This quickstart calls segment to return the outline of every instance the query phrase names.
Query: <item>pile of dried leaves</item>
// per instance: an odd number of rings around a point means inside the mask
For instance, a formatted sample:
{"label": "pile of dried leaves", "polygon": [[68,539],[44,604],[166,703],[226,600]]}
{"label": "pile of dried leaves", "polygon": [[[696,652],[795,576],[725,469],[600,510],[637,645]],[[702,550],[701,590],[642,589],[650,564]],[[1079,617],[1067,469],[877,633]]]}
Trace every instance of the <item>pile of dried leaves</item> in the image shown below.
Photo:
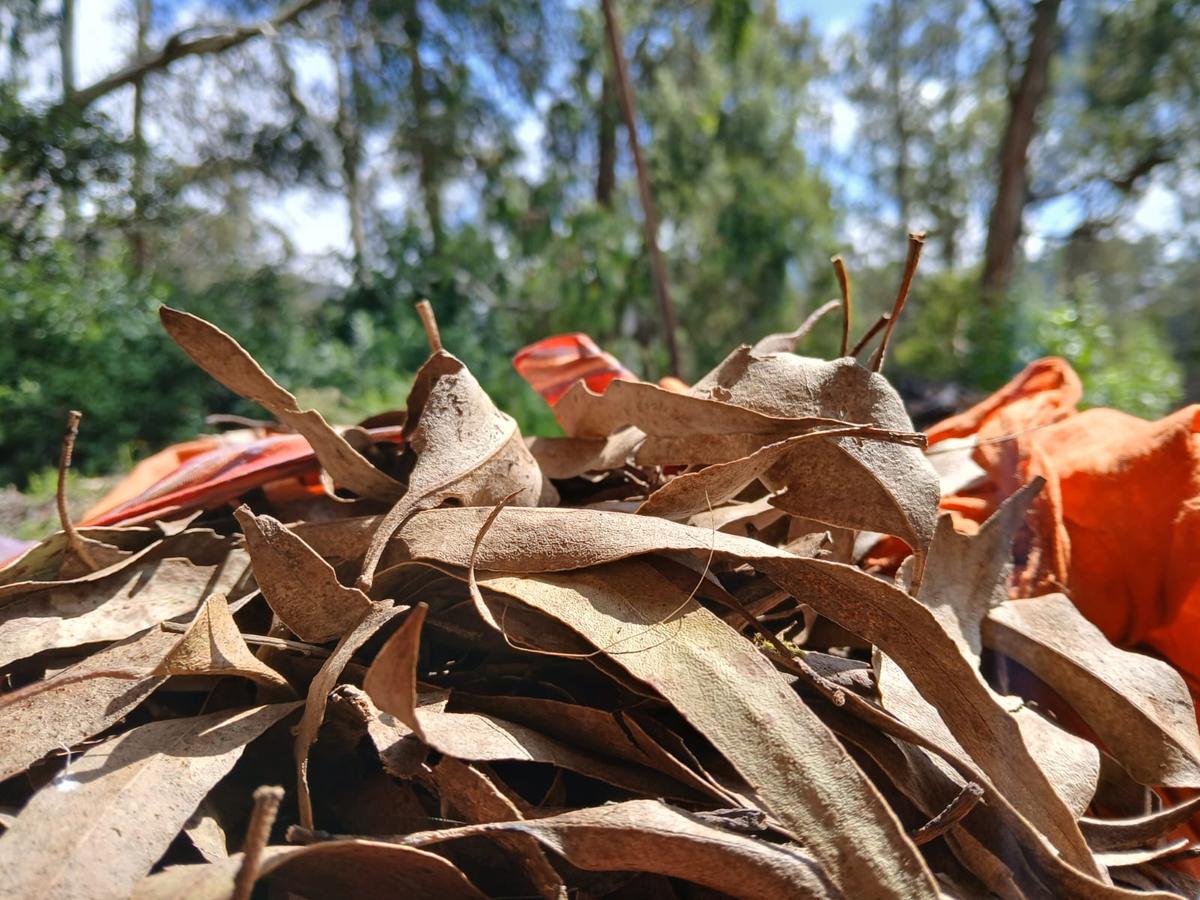
{"label": "pile of dried leaves", "polygon": [[[403,427],[401,441],[372,443],[361,428],[334,429],[267,376],[232,338],[199,318],[164,308],[166,331],[208,373],[308,440],[321,462],[325,491],[297,503],[250,491],[244,501],[167,521],[56,534],[0,571],[0,662],[9,692],[0,696],[0,895],[7,897],[332,897],[1046,897],[1197,896],[1200,885],[1167,865],[1192,849],[1165,837],[1196,810],[1199,800],[1164,808],[1149,787],[1200,787],[1200,736],[1185,683],[1166,663],[1114,648],[1062,595],[1008,600],[1007,572],[1036,484],[1012,497],[975,536],[958,535],[937,508],[954,466],[932,466],[897,394],[882,375],[848,357],[828,362],[793,354],[796,335],[776,335],[737,349],[686,393],[620,380],[598,395],[577,382],[554,407],[568,437],[526,440],[456,357],[437,347],[417,375],[405,412],[377,418]],[[893,581],[853,564],[881,534],[901,538],[913,552]]]}

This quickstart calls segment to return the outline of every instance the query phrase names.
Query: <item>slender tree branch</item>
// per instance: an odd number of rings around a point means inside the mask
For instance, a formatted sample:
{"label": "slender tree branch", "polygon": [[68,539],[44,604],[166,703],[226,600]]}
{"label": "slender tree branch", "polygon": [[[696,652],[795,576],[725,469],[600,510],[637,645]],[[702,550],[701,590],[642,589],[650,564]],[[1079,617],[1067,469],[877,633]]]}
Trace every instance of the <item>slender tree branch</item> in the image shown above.
{"label": "slender tree branch", "polygon": [[665,340],[670,360],[671,374],[682,378],[681,360],[677,337],[677,319],[668,284],[665,263],[657,240],[658,222],[648,173],[638,138],[633,92],[622,44],[622,39],[612,0],[601,0],[605,19],[607,38],[617,85],[617,94],[625,122],[636,171],[640,197],[644,215],[643,220],[645,240],[651,264],[653,279],[660,309]]}
{"label": "slender tree branch", "polygon": [[[262,635],[250,633],[242,633],[242,638],[247,644],[294,651],[313,658],[327,658],[331,651],[323,647],[268,635]],[[188,625],[170,621],[159,624],[163,631],[174,633],[185,633]],[[236,611],[237,604],[232,604],[231,611]]]}
{"label": "slender tree branch", "polygon": [[1027,191],[1027,203],[1041,203],[1080,191],[1090,183],[1097,182],[1105,183],[1120,193],[1127,196],[1133,193],[1138,181],[1150,174],[1158,167],[1175,161],[1177,155],[1175,151],[1158,144],[1148,149],[1139,159],[1121,173],[1109,174],[1095,171],[1084,173],[1067,183],[1043,189]]}
{"label": "slender tree branch", "polygon": [[986,14],[994,26],[1002,43],[1006,69],[1006,81],[1011,81],[1017,65],[1017,57],[1015,43],[1009,33],[1007,24],[1001,11],[993,0],[979,0]]}
{"label": "slender tree branch", "polygon": [[262,35],[267,35],[292,22],[306,12],[323,4],[329,0],[299,0],[274,16],[250,25],[240,26],[228,26],[213,33],[198,37],[187,37],[197,29],[191,28],[171,36],[158,51],[72,93],[69,102],[78,108],[85,108],[99,99],[121,88],[136,83],[152,72],[167,69],[174,61],[192,56],[217,54],[245,43]]}
{"label": "slender tree branch", "polygon": [[908,252],[901,283],[890,317],[886,325],[880,345],[872,359],[870,368],[877,373],[881,371],[891,335],[900,314],[907,300],[920,258],[925,238],[925,232],[909,233]]}
{"label": "slender tree branch", "polygon": [[863,335],[849,352],[849,356],[853,357],[857,357],[868,343],[887,325],[891,318],[891,313],[883,313],[876,321]]}
{"label": "slender tree branch", "polygon": [[427,338],[431,353],[439,353],[443,347],[437,321],[431,304],[426,298],[414,304]]}

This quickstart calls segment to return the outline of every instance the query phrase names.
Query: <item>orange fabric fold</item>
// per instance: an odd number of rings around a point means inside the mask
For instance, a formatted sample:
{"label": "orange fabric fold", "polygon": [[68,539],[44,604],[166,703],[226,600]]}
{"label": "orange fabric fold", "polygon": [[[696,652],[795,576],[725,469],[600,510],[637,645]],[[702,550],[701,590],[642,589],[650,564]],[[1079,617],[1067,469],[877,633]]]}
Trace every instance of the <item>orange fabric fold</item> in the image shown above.
{"label": "orange fabric fold", "polygon": [[1038,475],[1047,480],[1031,516],[1035,536],[1021,574],[1021,591],[1029,595],[1062,588],[1071,596],[1077,607],[1115,643],[1124,646],[1151,644],[1191,677],[1200,679],[1200,641],[1181,639],[1171,627],[1188,611],[1188,621],[1200,621],[1200,406],[1190,406],[1153,423],[1113,409],[1076,410],[1082,393],[1079,378],[1065,361],[1051,358],[1034,362],[1008,384],[976,406],[929,429],[930,448],[951,437],[974,437],[978,443],[973,458],[989,475],[989,483],[970,492],[943,498],[943,508],[954,513],[957,521],[982,522],[1011,492]]}
{"label": "orange fabric fold", "polygon": [[[928,433],[931,448],[950,437],[976,437],[974,459],[988,474],[990,482],[966,494],[944,497],[942,503],[960,530],[971,531],[1020,485],[1040,475],[1047,481],[1029,516],[1032,535],[1016,585],[1020,594],[1031,597],[1057,588],[1066,592],[1083,615],[1098,626],[1114,644],[1153,649],[1180,671],[1200,706],[1200,406],[1189,406],[1155,422],[1110,409],[1076,410],[1082,394],[1078,377],[1062,359],[1044,359],[1030,365],[1007,385],[976,406],[933,427]],[[1200,878],[1200,860],[1181,860],[1172,866]],[[1171,835],[1196,841],[1200,830],[1190,822]],[[1178,803],[1195,791],[1160,790],[1169,803]]]}

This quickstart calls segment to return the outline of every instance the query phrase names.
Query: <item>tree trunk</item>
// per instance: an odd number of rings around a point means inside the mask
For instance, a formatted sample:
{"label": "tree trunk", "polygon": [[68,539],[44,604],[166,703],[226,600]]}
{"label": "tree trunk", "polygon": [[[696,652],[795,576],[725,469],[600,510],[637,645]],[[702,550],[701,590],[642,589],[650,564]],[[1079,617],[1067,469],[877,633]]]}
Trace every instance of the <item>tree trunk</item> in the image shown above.
{"label": "tree trunk", "polygon": [[[132,188],[134,207],[133,221],[129,236],[132,265],[136,274],[144,273],[148,260],[147,236],[145,225],[145,205],[149,189],[147,168],[148,152],[144,134],[145,100],[145,77],[135,82],[132,133],[133,165],[132,172]],[[148,36],[152,11],[152,0],[137,0],[136,7],[137,15],[136,58],[141,59],[148,54]]]}
{"label": "tree trunk", "polygon": [[60,72],[62,84],[62,97],[64,104],[70,100],[75,90],[75,57],[74,38],[75,0],[62,0],[59,34],[60,64]]}
{"label": "tree trunk", "polygon": [[335,67],[337,87],[337,111],[336,132],[339,145],[343,180],[347,203],[353,259],[353,277],[356,285],[364,284],[366,278],[367,254],[364,209],[360,176],[361,150],[357,95],[357,58],[354,46],[353,26],[347,19],[340,22],[341,34],[335,45]]}
{"label": "tree trunk", "polygon": [[984,298],[989,300],[999,297],[1008,289],[1013,275],[1022,227],[1022,218],[1028,195],[1028,151],[1037,129],[1039,110],[1048,93],[1050,64],[1057,45],[1057,20],[1062,0],[1038,0],[1030,23],[1027,56],[1019,80],[1009,88],[1009,113],[1000,148],[997,190],[989,218],[982,279]]}
{"label": "tree trunk", "polygon": [[404,29],[408,40],[409,73],[411,94],[414,108],[414,134],[418,163],[418,180],[435,253],[441,252],[444,242],[444,227],[440,191],[440,178],[437,170],[436,151],[428,138],[430,131],[428,124],[429,97],[425,77],[425,71],[420,49],[423,37],[424,26],[416,3],[411,3],[405,17]]}
{"label": "tree trunk", "polygon": [[[71,104],[75,97],[75,50],[74,39],[75,17],[75,0],[62,0],[59,28],[60,71],[63,106]],[[78,199],[73,189],[64,187],[62,199],[65,227],[68,238],[73,234],[78,212]]]}
{"label": "tree trunk", "polygon": [[610,64],[605,67],[598,113],[598,168],[596,184],[596,199],[599,204],[607,208],[611,208],[615,189],[615,173],[617,153],[617,117],[618,113],[615,86]]}
{"label": "tree trunk", "polygon": [[904,21],[900,0],[891,0],[890,8],[891,28],[891,40],[889,64],[889,79],[892,89],[894,151],[896,155],[893,172],[894,189],[897,202],[901,236],[905,241],[913,224],[909,220],[911,213],[911,204],[909,178],[909,133],[905,106],[907,99],[902,89],[903,63],[903,35]]}

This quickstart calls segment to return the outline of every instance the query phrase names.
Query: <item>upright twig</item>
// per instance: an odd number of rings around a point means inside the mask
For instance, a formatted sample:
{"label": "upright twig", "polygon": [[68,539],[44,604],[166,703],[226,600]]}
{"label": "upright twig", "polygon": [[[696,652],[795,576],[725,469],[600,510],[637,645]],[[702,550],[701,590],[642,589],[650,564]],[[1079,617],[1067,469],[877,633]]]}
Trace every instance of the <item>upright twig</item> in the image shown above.
{"label": "upright twig", "polygon": [[613,5],[613,0],[602,0],[607,39],[617,83],[618,97],[626,127],[634,161],[643,213],[644,234],[670,362],[671,374],[682,378],[680,353],[677,341],[677,318],[669,290],[665,264],[657,238],[657,216],[647,169],[642,154],[637,132],[634,97],[623,47],[623,41]]}
{"label": "upright twig", "polygon": [[67,537],[68,545],[90,570],[95,571],[99,568],[72,522],[66,499],[66,488],[67,476],[71,465],[74,446],[82,413],[77,410],[72,410],[68,413],[66,430],[63,437],[58,472],[58,479],[56,495],[57,507],[61,526]]}
{"label": "upright twig", "polygon": [[414,304],[425,332],[431,353],[440,352],[443,348],[438,325],[431,304],[428,300],[424,299]]}
{"label": "upright twig", "polygon": [[263,851],[268,843],[270,832],[275,820],[285,790],[279,786],[261,786],[253,792],[254,805],[243,848],[243,859],[237,873],[231,900],[249,900],[258,874]]}
{"label": "upright twig", "polygon": [[840,357],[846,357],[849,353],[849,340],[851,321],[851,285],[849,275],[842,257],[838,255],[833,257],[831,261],[838,281],[841,293],[841,301],[843,312],[843,325]]}
{"label": "upright twig", "polygon": [[892,332],[908,297],[924,244],[925,232],[909,233],[908,251],[901,283],[891,314],[879,346],[872,358],[870,368],[876,372],[881,371]]}

